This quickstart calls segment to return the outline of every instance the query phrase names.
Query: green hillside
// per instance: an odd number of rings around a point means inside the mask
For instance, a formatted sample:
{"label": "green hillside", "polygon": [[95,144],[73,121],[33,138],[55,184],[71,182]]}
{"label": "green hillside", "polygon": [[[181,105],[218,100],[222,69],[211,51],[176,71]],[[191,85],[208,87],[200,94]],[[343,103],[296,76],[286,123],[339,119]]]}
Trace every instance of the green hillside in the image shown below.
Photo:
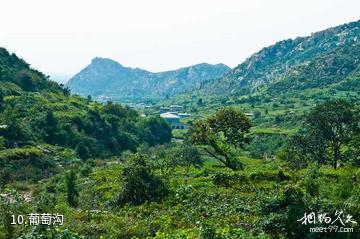
{"label": "green hillside", "polygon": [[55,82],[49,81],[45,75],[38,71],[33,69],[23,60],[18,58],[15,54],[10,54],[5,48],[0,48],[0,86],[3,94],[10,95],[19,95],[23,91],[35,92],[36,91],[59,91],[62,89]]}
{"label": "green hillside", "polygon": [[[234,68],[221,79],[208,82],[202,84],[203,94],[238,95],[255,92],[260,89],[270,87],[269,85],[276,84],[281,85],[283,80],[288,81],[296,80],[301,82],[305,77],[308,82],[320,74],[331,75],[332,79],[327,79],[324,83],[321,79],[317,79],[317,84],[306,82],[302,83],[304,88],[311,88],[318,87],[333,83],[345,78],[347,74],[357,66],[357,53],[351,53],[357,49],[360,39],[360,21],[357,21],[315,33],[307,37],[300,37],[279,42],[274,45],[265,48],[254,54],[241,64]],[[349,67],[351,68],[330,69],[333,65],[337,68],[344,67]],[[297,85],[302,85],[298,82]],[[320,72],[315,71],[320,70]]]}
{"label": "green hillside", "polygon": [[1,48],[0,63],[1,74],[0,89],[0,125],[3,125],[0,129],[1,168],[0,175],[1,181],[9,181],[16,177],[37,179],[47,175],[45,169],[56,170],[60,164],[67,163],[67,160],[110,157],[126,150],[135,150],[138,145],[145,143],[152,145],[169,142],[171,137],[171,132],[167,124],[158,117],[144,119],[135,111],[119,105],[110,103],[106,105],[101,105],[90,100],[70,95],[70,91],[45,77],[42,73],[32,69],[21,59]]}
{"label": "green hillside", "polygon": [[252,156],[265,158],[273,155],[286,144],[286,135],[281,132],[295,132],[301,128],[304,117],[309,110],[317,105],[333,99],[345,99],[353,103],[357,103],[360,98],[360,54],[360,21],[346,24],[315,33],[307,37],[299,37],[293,40],[285,40],[265,48],[251,56],[244,62],[230,71],[224,77],[204,82],[197,90],[190,93],[181,94],[167,100],[161,101],[163,105],[179,104],[183,105],[186,111],[190,112],[194,116],[188,121],[195,121],[208,115],[225,106],[233,106],[252,116],[254,144],[249,146],[248,150]]}

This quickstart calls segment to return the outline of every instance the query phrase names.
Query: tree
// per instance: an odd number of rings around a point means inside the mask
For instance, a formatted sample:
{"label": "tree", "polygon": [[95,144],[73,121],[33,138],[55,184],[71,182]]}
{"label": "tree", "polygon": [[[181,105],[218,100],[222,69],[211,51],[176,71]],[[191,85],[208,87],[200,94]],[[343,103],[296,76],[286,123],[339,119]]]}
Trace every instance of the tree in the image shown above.
{"label": "tree", "polygon": [[153,146],[161,144],[168,143],[171,141],[172,134],[170,125],[164,121],[164,120],[159,117],[150,117],[140,121],[139,125],[140,133],[141,131],[140,136],[144,141],[145,142],[149,144],[149,146]]}
{"label": "tree", "polygon": [[339,161],[346,161],[350,158],[349,155],[354,152],[353,150],[352,144],[356,136],[359,132],[358,122],[359,118],[358,114],[354,109],[353,105],[346,101],[342,100],[333,100],[317,106],[310,112],[306,118],[304,128],[304,132],[295,136],[290,144],[291,147],[296,150],[301,160],[316,161],[319,163],[331,163],[334,169],[337,169]]}
{"label": "tree", "polygon": [[123,190],[118,197],[117,204],[122,205],[126,203],[130,203],[134,205],[139,205],[147,201],[154,201],[159,200],[165,196],[168,191],[167,187],[164,183],[158,176],[154,175],[153,171],[147,163],[148,158],[144,155],[137,153],[129,156],[128,161],[122,173],[122,177],[124,180],[124,186]]}
{"label": "tree", "polygon": [[195,167],[200,168],[203,166],[203,162],[200,154],[196,147],[195,147],[190,144],[185,143],[175,148],[174,151],[173,156],[177,162],[176,164],[185,167],[186,171],[186,174],[189,174],[190,169],[192,166]]}
{"label": "tree", "polygon": [[247,135],[251,126],[250,120],[241,112],[231,107],[223,108],[207,119],[198,121],[190,128],[190,142],[196,145],[206,146],[203,149],[207,155],[214,158],[219,161],[225,166],[235,171],[239,169],[243,169],[242,163],[236,159],[236,155],[234,153],[234,148],[237,147],[243,149],[245,145],[249,143],[250,141]]}
{"label": "tree", "polygon": [[20,118],[18,114],[12,109],[6,109],[3,114],[6,127],[1,129],[0,130],[1,135],[5,138],[5,146],[8,147],[13,147],[26,145],[28,141],[30,141],[33,137],[32,138],[32,133],[28,125],[24,123],[22,118]]}
{"label": "tree", "polygon": [[76,186],[76,175],[74,171],[75,170],[71,170],[66,176],[65,180],[66,184],[67,192],[67,199],[70,206],[75,207],[77,206],[78,202],[77,198],[78,196],[78,192]]}
{"label": "tree", "polygon": [[48,111],[45,116],[44,123],[44,127],[43,125],[44,131],[44,137],[47,143],[54,144],[57,142],[57,137],[59,129],[58,122],[54,115],[52,111]]}
{"label": "tree", "polygon": [[64,95],[66,96],[70,96],[71,94],[71,89],[70,88],[66,86],[67,87],[63,87],[62,90]]}
{"label": "tree", "polygon": [[36,83],[32,73],[31,75],[31,73],[24,70],[25,71],[21,71],[16,78],[16,82],[26,91],[34,91],[36,88]]}
{"label": "tree", "polygon": [[326,150],[323,140],[316,138],[315,135],[309,134],[302,132],[294,135],[288,140],[286,147],[278,152],[278,157],[282,160],[286,161],[288,165],[291,169],[295,169],[306,168],[310,163],[315,161],[320,164],[326,163],[325,159],[326,157]]}
{"label": "tree", "polygon": [[80,158],[83,159],[88,159],[91,155],[90,151],[87,145],[82,141],[80,141],[77,145],[75,149],[75,150]]}
{"label": "tree", "polygon": [[257,109],[254,113],[254,118],[257,119],[261,117],[261,112],[258,110]]}
{"label": "tree", "polygon": [[168,180],[169,180],[169,177],[175,169],[176,167],[181,166],[185,168],[186,177],[190,175],[189,174],[191,167],[201,168],[203,165],[203,161],[201,155],[196,147],[188,143],[178,144],[171,144],[163,145],[148,149],[148,154],[152,156],[151,159],[154,168],[159,170],[162,176]]}

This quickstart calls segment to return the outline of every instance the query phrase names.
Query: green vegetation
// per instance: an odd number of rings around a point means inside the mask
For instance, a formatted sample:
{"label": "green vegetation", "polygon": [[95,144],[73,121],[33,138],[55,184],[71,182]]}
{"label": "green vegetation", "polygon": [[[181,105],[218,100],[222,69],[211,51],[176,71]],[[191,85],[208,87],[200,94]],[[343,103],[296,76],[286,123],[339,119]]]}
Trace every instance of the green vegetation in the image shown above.
{"label": "green vegetation", "polygon": [[359,132],[359,124],[358,126],[359,113],[355,111],[352,105],[343,100],[336,100],[327,102],[316,107],[310,112],[306,119],[306,124],[304,128],[304,132],[296,135],[292,139],[286,153],[291,154],[284,157],[292,161],[297,160],[302,162],[298,164],[306,165],[308,162],[317,161],[319,164],[324,163],[331,163],[334,169],[337,169],[339,161],[346,162],[350,160],[355,159],[360,156],[357,149],[357,144]]}
{"label": "green vegetation", "polygon": [[72,169],[66,176],[65,178],[67,190],[67,199],[70,206],[75,207],[78,205],[78,201],[77,196],[78,198],[78,192],[76,186],[76,175],[74,171]]}
{"label": "green vegetation", "polygon": [[232,108],[225,108],[220,110],[213,116],[205,120],[201,120],[196,122],[191,129],[190,136],[190,141],[194,144],[204,145],[205,146],[204,150],[208,156],[214,158],[222,163],[227,167],[235,171],[243,168],[241,162],[236,159],[236,155],[232,147],[237,147],[244,148],[245,143],[246,144],[250,142],[246,136],[251,126],[250,121],[244,114]]}
{"label": "green vegetation", "polygon": [[[360,237],[360,178],[359,121],[360,111],[358,83],[359,79],[358,43],[359,21],[327,30],[308,37],[285,41],[264,49],[233,70],[224,79],[204,82],[198,91],[166,99],[162,104],[182,104],[191,117],[186,119],[190,129],[171,131],[171,127],[155,114],[156,109],[145,109],[146,117],[140,117],[139,113],[127,107],[112,103],[102,104],[70,94],[69,89],[57,85],[5,50],[0,50],[0,238],[151,238],[166,239],[177,238],[224,239],[253,238],[338,238],[355,239]],[[14,215],[26,215],[30,213],[58,213],[64,215],[64,225],[43,226],[11,225]],[[352,228],[353,232],[312,232],[313,227],[326,227],[330,226]],[[344,221],[335,220],[340,215]]]}
{"label": "green vegetation", "polygon": [[123,170],[122,177],[124,180],[125,185],[123,190],[120,194],[117,200],[117,204],[122,205],[126,203],[130,203],[134,205],[139,205],[145,202],[149,201],[149,202],[162,199],[167,193],[167,189],[165,184],[161,180],[159,177],[155,176],[148,164],[149,159],[144,156],[145,155],[136,154],[127,158],[127,165]]}
{"label": "green vegetation", "polygon": [[[73,96],[69,96],[68,90],[51,81],[14,55],[10,55],[5,49],[0,49],[1,55],[0,60],[1,84],[7,84],[6,88],[1,88],[0,134],[1,132],[0,145],[2,151],[0,152],[1,182],[5,184],[12,180],[36,180],[56,174],[63,166],[75,161],[109,157],[127,150],[135,151],[138,146],[145,144],[153,146],[169,142],[171,138],[171,128],[158,117],[143,118],[135,111],[117,104],[109,103],[104,105]],[[30,76],[25,78],[25,74]]]}

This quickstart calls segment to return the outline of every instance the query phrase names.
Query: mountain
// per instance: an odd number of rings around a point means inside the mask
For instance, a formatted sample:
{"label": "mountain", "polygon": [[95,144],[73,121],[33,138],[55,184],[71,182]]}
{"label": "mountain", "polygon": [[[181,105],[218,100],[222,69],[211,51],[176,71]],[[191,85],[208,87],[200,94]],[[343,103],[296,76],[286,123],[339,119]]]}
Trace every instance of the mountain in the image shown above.
{"label": "mountain", "polygon": [[91,64],[70,79],[67,85],[74,93],[84,96],[90,95],[93,96],[105,95],[115,99],[158,99],[193,90],[197,86],[202,82],[211,79],[218,78],[224,75],[230,68],[223,64],[219,64],[213,65],[204,63],[183,68],[176,70],[157,73],[150,72],[142,69],[125,67],[118,63],[110,59],[101,58],[97,57],[92,60]]}
{"label": "mountain", "polygon": [[310,36],[281,41],[271,46],[264,48],[251,56],[242,63],[230,71],[220,79],[204,82],[201,86],[201,90],[204,94],[221,95],[242,95],[257,91],[265,88],[272,92],[301,89],[320,87],[327,85],[336,83],[349,77],[360,69],[359,68],[360,20],[358,21],[331,28],[315,33]]}
{"label": "mountain", "polygon": [[30,65],[23,60],[17,57],[14,53],[10,54],[5,48],[0,48],[0,89],[3,94],[8,95],[14,94],[19,95],[23,91],[35,92],[38,91],[60,91],[61,87],[56,83],[49,80],[47,76],[40,72],[36,70],[31,68]]}

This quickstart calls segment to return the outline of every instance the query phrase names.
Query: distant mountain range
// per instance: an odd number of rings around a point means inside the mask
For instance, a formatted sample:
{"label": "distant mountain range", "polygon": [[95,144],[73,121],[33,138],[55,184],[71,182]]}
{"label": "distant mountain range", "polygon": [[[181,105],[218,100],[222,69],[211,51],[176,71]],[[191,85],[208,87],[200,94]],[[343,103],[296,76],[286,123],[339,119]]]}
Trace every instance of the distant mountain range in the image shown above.
{"label": "distant mountain range", "polygon": [[227,73],[223,78],[202,83],[200,92],[206,95],[242,95],[265,90],[271,93],[279,93],[294,90],[301,90],[329,86],[333,84],[347,84],[346,82],[359,79],[360,73],[360,21],[358,21],[331,28],[315,33],[310,36],[281,41],[271,46],[264,48]]}
{"label": "distant mountain range", "polygon": [[250,95],[259,92],[276,95],[287,92],[318,88],[329,88],[341,90],[354,90],[360,87],[360,20],[314,33],[309,36],[285,40],[264,48],[251,56],[238,66],[231,70],[223,64],[214,65],[202,64],[160,73],[154,73],[139,69],[127,68],[112,60],[100,58],[95,58],[90,65],[72,78],[68,83],[73,93],[96,96],[104,94],[113,98],[128,99],[143,99],[162,98],[183,93],[203,97],[208,96],[221,97]]}
{"label": "distant mountain range", "polygon": [[71,90],[74,93],[84,96],[90,95],[94,97],[105,95],[114,100],[129,100],[152,99],[160,99],[193,90],[203,82],[210,79],[215,79],[219,78],[229,71],[229,67],[223,64],[219,64],[213,65],[204,63],[183,68],[177,70],[154,73],[138,68],[125,67],[117,62],[110,59],[96,57],[92,60],[91,64],[86,67],[68,81],[67,85]]}

